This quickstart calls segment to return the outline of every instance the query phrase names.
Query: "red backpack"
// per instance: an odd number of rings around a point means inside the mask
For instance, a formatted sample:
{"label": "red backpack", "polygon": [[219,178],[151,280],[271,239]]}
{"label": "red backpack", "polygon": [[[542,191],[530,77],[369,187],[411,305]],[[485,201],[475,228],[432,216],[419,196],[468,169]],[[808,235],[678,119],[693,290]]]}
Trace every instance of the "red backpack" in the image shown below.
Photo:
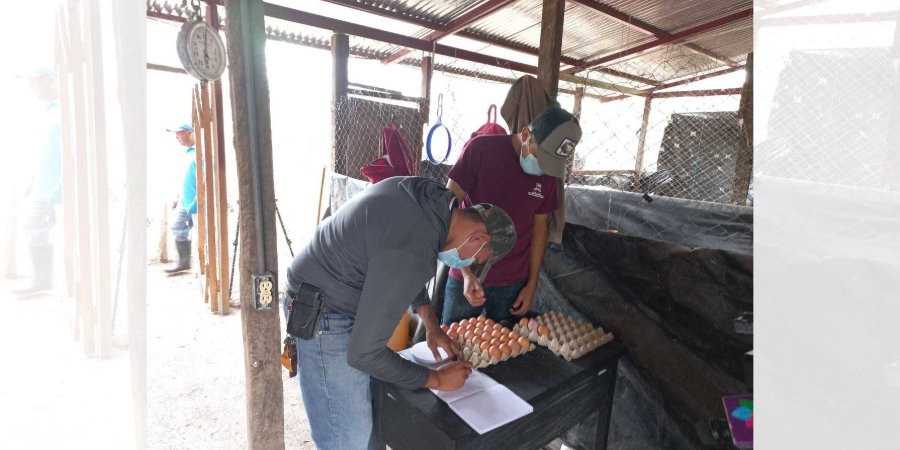
{"label": "red backpack", "polygon": [[383,128],[381,144],[381,157],[361,168],[360,172],[373,184],[385,179],[396,176],[407,176],[414,175],[415,167],[413,154],[404,138],[396,127],[396,123],[392,121],[391,127]]}
{"label": "red backpack", "polygon": [[[491,104],[488,110],[488,121],[472,134],[470,139],[482,135],[506,135],[507,131],[501,125],[497,124],[497,120],[496,105]],[[493,111],[493,119],[490,117]]]}

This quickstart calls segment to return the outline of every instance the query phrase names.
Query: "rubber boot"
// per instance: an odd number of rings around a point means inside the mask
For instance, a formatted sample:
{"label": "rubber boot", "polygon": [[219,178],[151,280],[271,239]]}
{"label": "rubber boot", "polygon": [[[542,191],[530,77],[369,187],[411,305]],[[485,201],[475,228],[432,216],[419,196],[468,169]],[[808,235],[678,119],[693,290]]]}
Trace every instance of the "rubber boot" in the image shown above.
{"label": "rubber boot", "polygon": [[26,287],[12,291],[19,296],[27,296],[42,293],[51,289],[52,285],[53,253],[53,245],[41,245],[39,246],[30,246],[29,248],[34,268],[34,276],[31,283]]}
{"label": "rubber boot", "polygon": [[178,260],[175,267],[165,270],[166,273],[173,274],[188,270],[191,268],[191,241],[176,241],[176,247],[178,255]]}

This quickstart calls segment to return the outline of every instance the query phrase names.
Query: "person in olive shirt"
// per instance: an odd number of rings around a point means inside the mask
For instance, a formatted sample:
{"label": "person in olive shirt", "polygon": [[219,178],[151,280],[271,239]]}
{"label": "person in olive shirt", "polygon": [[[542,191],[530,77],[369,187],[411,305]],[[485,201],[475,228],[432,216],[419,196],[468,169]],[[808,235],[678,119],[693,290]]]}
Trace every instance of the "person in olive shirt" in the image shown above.
{"label": "person in olive shirt", "polygon": [[450,191],[434,181],[417,177],[392,177],[371,186],[352,199],[318,227],[310,243],[296,256],[287,272],[285,310],[302,282],[318,287],[324,294],[324,308],[320,316],[316,333],[310,340],[296,339],[302,396],[315,443],[319,449],[359,449],[369,446],[372,430],[370,376],[411,389],[424,387],[441,390],[459,389],[472,369],[469,363],[456,360],[438,369],[429,369],[409,362],[389,349],[386,345],[405,310],[412,304],[425,326],[428,345],[436,356],[439,347],[456,357],[460,347],[442,331],[430,306],[424,286],[434,274],[437,259],[456,268],[476,264],[485,272],[515,244],[515,229],[509,216],[499,208],[484,203],[460,210]]}

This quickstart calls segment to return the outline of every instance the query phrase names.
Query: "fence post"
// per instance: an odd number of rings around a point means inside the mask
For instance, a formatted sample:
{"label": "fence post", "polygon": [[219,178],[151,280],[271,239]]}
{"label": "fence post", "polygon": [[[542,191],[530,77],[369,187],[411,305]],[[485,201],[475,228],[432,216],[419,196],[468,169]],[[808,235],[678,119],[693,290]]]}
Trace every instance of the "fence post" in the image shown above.
{"label": "fence post", "polygon": [[420,115],[419,126],[422,137],[418,146],[414,153],[416,158],[414,168],[418,172],[419,164],[422,160],[422,151],[425,145],[425,138],[424,127],[430,120],[430,105],[433,62],[431,56],[423,56],[421,64],[422,78],[420,109]]}
{"label": "fence post", "polygon": [[748,53],[745,69],[746,73],[745,83],[742,90],[738,113],[741,124],[740,140],[737,158],[735,164],[735,169],[731,203],[742,205],[746,203],[748,194],[753,163],[753,53]]}
{"label": "fence post", "polygon": [[641,126],[639,133],[638,144],[635,161],[635,171],[634,180],[635,192],[639,192],[642,190],[641,175],[643,168],[643,163],[645,147],[645,142],[648,129],[649,118],[651,110],[652,95],[647,95],[644,104]]}
{"label": "fence post", "polygon": [[344,175],[349,175],[347,164],[348,160],[348,135],[347,131],[348,125],[345,120],[348,107],[346,102],[348,89],[349,36],[345,34],[334,33],[331,40],[331,48],[333,60],[333,131],[333,143],[332,164],[333,172]]}

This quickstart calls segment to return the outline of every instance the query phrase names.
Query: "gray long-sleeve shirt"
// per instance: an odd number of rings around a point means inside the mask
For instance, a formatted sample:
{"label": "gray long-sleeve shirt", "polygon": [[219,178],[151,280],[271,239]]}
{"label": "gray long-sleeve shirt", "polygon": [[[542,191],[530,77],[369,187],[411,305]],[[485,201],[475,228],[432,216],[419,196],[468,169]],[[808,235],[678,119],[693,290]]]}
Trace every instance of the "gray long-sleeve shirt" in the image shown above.
{"label": "gray long-sleeve shirt", "polygon": [[356,317],[348,350],[348,364],[377,378],[409,388],[419,388],[427,383],[429,372],[397,355],[386,346],[405,309],[412,303],[416,307],[429,301],[424,286],[434,274],[438,252],[446,241],[451,219],[450,200],[453,194],[438,183],[420,177],[394,177],[382,181],[366,189],[340,208],[336,213],[318,227],[310,243],[298,253],[287,272],[288,289],[293,292],[302,281],[323,289],[325,297],[325,312],[336,312]]}

